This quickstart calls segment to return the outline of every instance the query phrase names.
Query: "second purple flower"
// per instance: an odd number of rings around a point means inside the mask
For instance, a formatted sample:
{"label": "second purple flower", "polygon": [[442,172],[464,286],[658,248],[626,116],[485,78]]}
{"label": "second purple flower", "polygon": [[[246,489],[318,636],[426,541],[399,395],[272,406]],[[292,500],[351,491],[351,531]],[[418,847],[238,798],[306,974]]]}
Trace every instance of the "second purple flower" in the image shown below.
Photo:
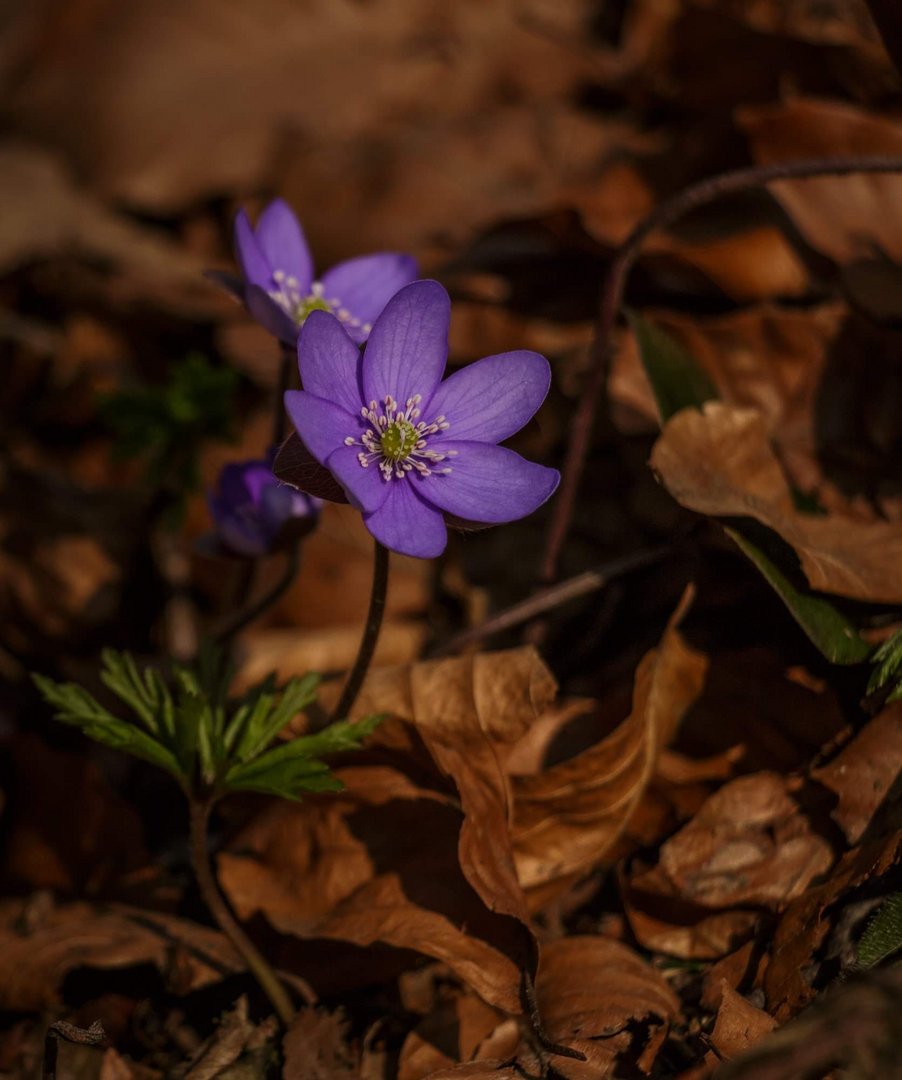
{"label": "second purple flower", "polygon": [[235,222],[235,249],[244,279],[236,289],[255,319],[284,343],[294,346],[299,331],[312,311],[328,311],[337,317],[349,335],[358,343],[365,341],[376,319],[393,295],[417,277],[417,263],[411,256],[394,253],[380,253],[352,258],[336,265],[317,279],[310,250],[299,222],[286,202],[277,198],[262,211],[254,229],[244,209],[238,212]]}

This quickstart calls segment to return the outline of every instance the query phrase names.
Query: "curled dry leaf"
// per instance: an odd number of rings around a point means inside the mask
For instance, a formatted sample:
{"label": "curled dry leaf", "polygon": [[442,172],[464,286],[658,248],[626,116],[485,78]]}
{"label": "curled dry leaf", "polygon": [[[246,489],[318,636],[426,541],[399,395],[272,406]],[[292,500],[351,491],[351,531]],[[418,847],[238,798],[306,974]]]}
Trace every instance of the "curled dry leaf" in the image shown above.
{"label": "curled dry leaf", "polygon": [[433,1010],[406,1038],[401,1050],[399,1061],[398,1080],[421,1080],[460,1062],[510,1059],[515,1053],[520,1041],[520,1027],[516,1020],[505,1016],[470,993],[461,993]]}
{"label": "curled dry leaf", "polygon": [[890,705],[868,723],[842,751],[828,765],[812,770],[811,777],[838,795],[838,804],[831,814],[851,844],[859,842],[898,781],[902,751],[902,703],[898,702]]}
{"label": "curled dry leaf", "polygon": [[722,984],[722,996],[711,1037],[711,1044],[722,1059],[730,1059],[744,1052],[776,1027],[776,1022],[767,1012],[752,1005],[748,1000],[738,993],[723,979]]}
{"label": "curled dry leaf", "polygon": [[0,230],[0,271],[7,272],[21,264],[57,255],[76,255],[87,259],[108,261],[118,269],[121,276],[118,286],[121,292],[150,297],[169,310],[194,314],[211,314],[223,310],[223,302],[201,277],[202,265],[168,239],[112,211],[90,193],[79,188],[56,157],[31,145],[12,143],[0,148],[0,184],[8,210]]}
{"label": "curled dry leaf", "polygon": [[[663,977],[624,945],[599,936],[574,936],[544,945],[536,986],[537,1000],[547,1036],[586,1055],[585,1062],[558,1056],[551,1058],[556,1074],[571,1080],[600,1080],[615,1074],[618,1064],[628,1058],[632,1066],[648,1072],[673,1020],[679,1016],[679,1001]],[[505,1075],[499,1068],[500,1056],[474,1061],[429,1074],[429,1080],[447,1078],[483,1080]],[[520,1044],[517,1074],[535,1075],[538,1067],[528,1044]],[[411,1072],[409,1080],[419,1080],[420,1074]]]}
{"label": "curled dry leaf", "polygon": [[625,830],[653,776],[658,755],[675,732],[681,720],[702,691],[708,659],[685,644],[677,626],[692,597],[688,592],[669,624],[659,646],[644,657],[636,673],[631,715],[602,741],[573,758],[533,775],[515,777],[513,837],[515,858],[521,883],[543,901],[548,898],[555,883],[567,884],[573,877],[599,864]]}
{"label": "curled dry leaf", "polygon": [[282,1080],[359,1080],[359,1055],[354,1052],[348,1041],[348,1021],[340,1012],[332,1013],[322,1009],[307,1008],[299,1012],[286,1033],[283,1045],[284,1062]]}
{"label": "curled dry leaf", "polygon": [[833,857],[829,844],[813,832],[789,794],[791,783],[774,773],[760,773],[732,780],[713,795],[686,826],[662,845],[658,865],[631,878],[626,886],[625,900],[630,921],[637,938],[648,948],[688,959],[710,959],[723,955],[756,923],[760,907],[781,910],[788,901],[801,894],[814,878],[829,869]]}
{"label": "curled dry leaf", "polygon": [[780,464],[770,445],[766,418],[754,410],[737,408],[718,402],[707,402],[702,410],[684,409],[669,420],[654,447],[650,463],[669,491],[681,504],[700,513],[715,516],[752,517],[775,531],[796,550],[809,583],[814,589],[878,603],[902,602],[902,525],[886,522],[859,521],[850,517],[806,515],[796,510]]}
{"label": "curled dry leaf", "polygon": [[[888,174],[854,174],[847,177],[775,182],[773,191],[809,244],[840,262],[871,257],[880,250],[895,260],[902,260],[902,176]],[[844,102],[801,98],[787,103],[739,110],[737,121],[749,140],[755,161],[764,164],[803,158],[836,158],[887,155],[902,156],[902,127],[897,120],[872,114]]]}
{"label": "curled dry leaf", "polygon": [[220,933],[178,918],[117,905],[96,906],[85,903],[73,903],[42,911],[43,905],[17,899],[0,902],[0,1007],[18,1011],[35,1011],[58,1006],[58,990],[69,971],[87,967],[106,969],[155,964],[180,994],[208,985],[244,968],[243,962]]}
{"label": "curled dry leaf", "polygon": [[[765,416],[783,457],[788,450],[793,456],[814,453],[814,413],[816,398],[830,348],[845,318],[844,306],[833,303],[800,312],[767,305],[707,318],[691,318],[671,312],[650,312],[650,320],[678,342],[711,379],[721,399],[731,405],[754,408]],[[641,362],[634,332],[622,333],[613,362],[609,388],[614,401],[641,417],[649,431],[657,428],[661,421],[652,389]]]}
{"label": "curled dry leaf", "polygon": [[[846,894],[866,882],[876,882],[889,874],[898,878],[899,868],[902,864],[902,829],[881,840],[871,842],[846,853],[823,883],[811,887],[788,906],[781,918],[774,935],[770,962],[763,978],[768,1010],[781,1023],[797,1012],[814,997],[815,991],[806,976],[814,956],[830,930],[831,922],[829,911]],[[892,887],[888,881],[879,885],[884,892]]]}
{"label": "curled dry leaf", "polygon": [[555,683],[533,649],[522,650],[371,671],[356,704],[357,713],[389,712],[402,719],[379,729],[372,753],[383,747],[376,765],[366,759],[337,770],[347,787],[345,794],[298,805],[274,804],[250,824],[220,859],[222,883],[242,917],[261,910],[278,930],[301,937],[335,938],[363,945],[378,941],[419,951],[443,961],[487,1001],[513,1014],[520,1011],[519,987],[522,969],[535,967],[535,943],[527,926],[526,903],[514,869],[508,826],[510,813],[508,783],[493,746],[495,741],[511,741],[524,731],[555,695]]}

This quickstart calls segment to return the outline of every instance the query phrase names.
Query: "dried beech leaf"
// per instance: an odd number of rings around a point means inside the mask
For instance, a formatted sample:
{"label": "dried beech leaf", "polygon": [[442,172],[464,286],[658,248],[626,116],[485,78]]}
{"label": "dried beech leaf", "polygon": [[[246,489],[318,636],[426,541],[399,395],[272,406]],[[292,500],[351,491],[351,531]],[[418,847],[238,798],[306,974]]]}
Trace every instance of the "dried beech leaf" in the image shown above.
{"label": "dried beech leaf", "polygon": [[243,970],[245,965],[220,933],[182,919],[118,905],[108,905],[101,908],[82,902],[64,905],[44,911],[21,900],[0,901],[0,1007],[17,1011],[35,1011],[58,1006],[57,991],[68,973],[80,967],[119,968],[143,964],[155,964],[172,982],[174,988],[183,994],[222,979],[225,974]]}
{"label": "dried beech leaf", "polygon": [[728,1059],[738,1056],[775,1028],[776,1022],[769,1014],[753,1005],[722,980],[722,996],[711,1038],[711,1044],[721,1058]]}
{"label": "dried beech leaf", "polygon": [[287,1032],[283,1043],[284,1063],[282,1075],[283,1080],[359,1080],[359,1061],[348,1042],[348,1021],[340,1012],[332,1013],[322,1009],[306,1008],[298,1013]]}
{"label": "dried beech leaf", "polygon": [[893,703],[867,724],[843,750],[828,765],[812,770],[811,777],[838,795],[839,802],[831,814],[851,844],[859,843],[877,812],[898,780],[902,761],[902,702]]}
{"label": "dried beech leaf", "polygon": [[[686,645],[677,627],[692,597],[687,592],[657,648],[642,658],[635,679],[633,708],[629,717],[601,742],[573,758],[536,775],[515,777],[513,840],[519,878],[525,888],[533,890],[584,872],[600,863],[626,827],[652,777],[658,755],[676,731],[682,718],[702,691],[708,659]],[[546,889],[539,893],[543,899],[549,895]]]}
{"label": "dried beech leaf", "polygon": [[711,959],[725,954],[734,946],[736,938],[754,926],[760,906],[780,910],[832,864],[833,855],[829,844],[813,832],[788,793],[788,782],[774,773],[761,773],[735,779],[713,794],[691,821],[661,847],[658,865],[629,879],[624,900],[633,930],[645,947],[687,959]]}
{"label": "dried beech leaf", "polygon": [[633,1037],[630,1027],[637,1020],[648,1022],[647,1041],[636,1055],[644,1069],[649,1069],[668,1029],[669,1022],[677,1018],[680,1010],[678,999],[664,978],[631,950],[617,942],[597,936],[574,936],[554,941],[544,947],[536,986],[537,998],[544,1026],[551,1039],[586,1054],[585,1063],[559,1057],[553,1059],[555,1069],[569,1080],[591,1080],[611,1075],[621,1054],[631,1048]]}
{"label": "dried beech leaf", "polygon": [[718,402],[708,402],[701,411],[687,408],[668,421],[652,452],[651,465],[675,499],[694,511],[714,516],[752,517],[779,534],[797,553],[812,588],[853,598],[883,603],[902,602],[902,525],[885,522],[863,522],[834,515],[822,516],[806,515],[795,509],[787,483],[771,446],[766,419],[756,411],[737,408]]}
{"label": "dried beech leaf", "polygon": [[518,1047],[521,1032],[517,1021],[502,1014],[471,994],[460,994],[432,1011],[406,1038],[400,1054],[397,1080],[419,1080],[462,1061],[501,1060],[512,1057]]}
{"label": "dried beech leaf", "polygon": [[[557,1056],[552,1058],[555,1073],[569,1080],[600,1080],[617,1074],[618,1061],[626,1055],[645,1072],[649,1071],[672,1021],[679,1017],[679,1001],[663,977],[625,945],[599,936],[574,936],[554,941],[544,946],[536,986],[537,1000],[546,1034],[556,1042],[577,1050],[586,1055],[586,1062]],[[471,1078],[481,1080],[507,1075],[498,1069],[500,1056],[453,1066],[428,1074],[428,1080]],[[528,1044],[521,1044],[516,1075],[537,1075],[537,1064]],[[633,1025],[642,1022],[643,1040],[637,1044]],[[419,1080],[420,1073],[410,1073],[410,1080]]]}
{"label": "dried beech leaf", "polygon": [[[902,177],[890,174],[854,174],[844,177],[773,183],[773,191],[801,232],[812,246],[841,262],[883,251],[895,261],[902,259]],[[902,126],[894,119],[871,114],[844,102],[797,98],[789,103],[742,109],[738,115],[739,124],[749,139],[755,160],[762,164],[805,158],[837,158],[902,154]]]}
{"label": "dried beech leaf", "polygon": [[[349,789],[338,799],[320,799],[300,807],[272,806],[234,841],[238,854],[221,856],[222,883],[243,916],[260,909],[281,931],[307,937],[330,937],[365,945],[379,941],[419,951],[444,961],[486,1000],[509,1012],[519,1012],[520,971],[535,964],[535,943],[528,928],[525,899],[516,877],[510,850],[508,782],[489,739],[515,739],[553,698],[555,682],[533,649],[371,671],[354,708],[360,715],[384,711],[415,720],[415,732],[399,738],[419,745],[434,770],[416,782],[390,767],[348,766],[337,771]],[[379,733],[384,741],[402,729],[396,726]]]}
{"label": "dried beech leaf", "polygon": [[787,907],[774,933],[770,960],[764,979],[768,1010],[781,1023],[793,1015],[814,997],[815,991],[805,976],[812,958],[830,930],[829,908],[847,892],[866,882],[891,874],[897,877],[902,860],[902,831],[897,831],[885,839],[867,844],[847,852],[822,884],[814,885]]}
{"label": "dried beech leaf", "polygon": [[107,260],[131,281],[129,287],[146,301],[149,297],[178,312],[211,313],[222,310],[222,302],[201,276],[202,265],[168,239],[117,214],[88,192],[78,188],[59,161],[47,152],[25,144],[6,143],[0,150],[0,183],[7,206],[15,209],[5,215],[0,231],[0,270],[6,272],[25,262],[71,253],[93,260]]}
{"label": "dried beech leaf", "polygon": [[[829,352],[847,314],[841,305],[831,304],[803,311],[786,310],[767,305],[703,319],[656,311],[650,317],[655,325],[677,340],[715,385],[718,398],[731,405],[757,409],[765,418],[784,461],[788,455],[795,480],[807,490],[813,488],[812,466],[807,464],[814,452],[814,408]],[[610,388],[613,399],[643,417],[651,431],[659,426],[657,407],[640,359],[635,334],[623,334],[613,361]]]}

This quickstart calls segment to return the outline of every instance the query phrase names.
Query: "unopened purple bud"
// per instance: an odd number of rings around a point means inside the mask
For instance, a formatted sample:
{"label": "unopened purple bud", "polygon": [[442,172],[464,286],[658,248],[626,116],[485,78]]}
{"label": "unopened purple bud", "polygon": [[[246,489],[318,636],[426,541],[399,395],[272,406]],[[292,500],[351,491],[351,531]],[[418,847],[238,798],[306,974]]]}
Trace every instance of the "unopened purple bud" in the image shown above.
{"label": "unopened purple bud", "polygon": [[250,460],[226,465],[221,469],[216,489],[208,494],[208,504],[216,526],[216,534],[222,548],[236,555],[254,558],[269,554],[315,528],[322,502],[281,482],[273,475],[270,460]]}

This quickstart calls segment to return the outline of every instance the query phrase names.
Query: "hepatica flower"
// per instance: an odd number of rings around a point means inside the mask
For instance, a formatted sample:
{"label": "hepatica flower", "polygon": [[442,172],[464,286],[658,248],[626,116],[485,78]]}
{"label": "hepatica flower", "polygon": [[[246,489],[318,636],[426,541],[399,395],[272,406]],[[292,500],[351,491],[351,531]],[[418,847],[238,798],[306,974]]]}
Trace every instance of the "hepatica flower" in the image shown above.
{"label": "hepatica flower", "polygon": [[300,328],[312,311],[326,311],[336,316],[352,339],[359,343],[365,341],[375,320],[393,295],[417,276],[417,264],[412,257],[394,253],[380,253],[353,258],[339,263],[317,279],[310,250],[297,218],[284,200],[276,199],[263,210],[254,229],[244,209],[238,212],[235,222],[235,250],[244,281],[232,290],[237,291],[256,320],[283,342],[294,346]]}
{"label": "hepatica flower", "polygon": [[534,352],[516,351],[484,358],[441,381],[447,358],[450,300],[444,288],[435,281],[417,281],[398,291],[375,322],[362,356],[337,319],[315,311],[304,325],[297,345],[303,391],[287,391],[285,404],[300,436],[314,458],[334,475],[376,539],[394,551],[426,559],[439,555],[447,545],[446,518],[463,523],[504,523],[529,515],[551,495],[559,481],[558,471],[528,461],[515,452],[497,444],[523,427],[541,406],[551,381],[548,360]]}
{"label": "hepatica flower", "polygon": [[216,491],[210,493],[208,499],[210,511],[216,525],[217,537],[223,547],[235,554],[250,557],[257,557],[270,553],[292,538],[296,539],[314,527],[321,505],[320,501],[280,482],[273,474],[269,460],[251,460],[227,465],[220,472]]}

